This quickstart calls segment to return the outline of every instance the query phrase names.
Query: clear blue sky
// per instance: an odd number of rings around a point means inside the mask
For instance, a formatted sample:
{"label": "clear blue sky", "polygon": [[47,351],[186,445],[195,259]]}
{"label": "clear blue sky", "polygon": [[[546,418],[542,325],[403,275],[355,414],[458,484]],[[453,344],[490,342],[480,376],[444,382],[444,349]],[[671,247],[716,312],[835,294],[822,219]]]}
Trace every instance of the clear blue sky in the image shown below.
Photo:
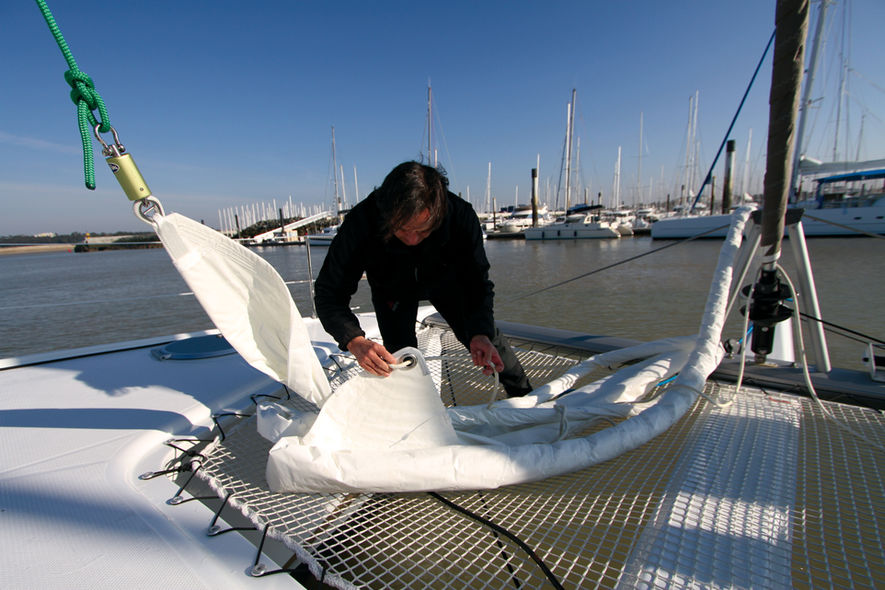
{"label": "clear blue sky", "polygon": [[[576,139],[580,138],[582,183],[610,199],[618,150],[621,145],[621,198],[629,203],[634,197],[640,160],[640,112],[643,118],[642,185],[658,198],[676,189],[684,165],[690,96],[699,93],[698,134],[702,174],[710,164],[773,28],[775,0],[712,1],[436,2],[167,1],[127,2],[51,0],[49,5],[82,70],[91,76],[108,107],[110,118],[153,191],[166,207],[218,227],[218,209],[274,200],[330,205],[331,126],[335,127],[338,162],[344,168],[348,201],[353,204],[355,167],[361,198],[399,161],[417,158],[425,148],[428,81],[433,86],[439,154],[454,190],[476,202],[485,195],[489,161],[492,191],[499,205],[529,201],[531,169],[540,155],[541,186],[558,184],[570,91],[577,89]],[[35,3],[21,0],[0,5],[0,49],[5,67],[0,125],[0,234],[144,229],[97,151],[97,191],[85,190],[75,110],[62,75],[67,66]],[[856,158],[863,117],[860,158],[885,158],[885,49],[881,35],[885,6],[883,0],[853,0],[845,49],[853,69],[848,79],[847,157]],[[842,2],[834,6],[817,95],[823,96],[811,124],[817,137],[807,151],[820,159],[831,160]],[[742,167],[751,129],[751,183],[761,184],[768,113],[769,57],[732,134]],[[812,28],[819,7],[812,3]]]}

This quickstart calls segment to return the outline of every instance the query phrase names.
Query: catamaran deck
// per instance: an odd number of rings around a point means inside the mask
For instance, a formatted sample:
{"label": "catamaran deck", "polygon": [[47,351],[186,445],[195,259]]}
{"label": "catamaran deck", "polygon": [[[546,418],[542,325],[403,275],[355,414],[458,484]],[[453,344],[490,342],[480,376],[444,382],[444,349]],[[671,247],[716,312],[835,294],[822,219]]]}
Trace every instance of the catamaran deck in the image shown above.
{"label": "catamaran deck", "polygon": [[[883,453],[885,417],[877,410],[784,394],[758,386],[740,389],[721,381],[707,382],[706,396],[734,403],[722,409],[701,396],[690,412],[664,434],[617,458],[571,474],[488,491],[394,494],[274,494],[263,479],[270,443],[256,434],[253,401],[284,394],[279,386],[234,355],[161,362],[152,353],[159,340],[14,361],[0,368],[0,523],[0,587],[116,587],[300,587],[315,576],[334,586],[375,588],[712,587],[879,587],[885,579]],[[521,332],[518,353],[536,385],[556,376],[586,356],[589,345],[603,350],[619,344],[617,340],[569,337],[529,342]],[[478,374],[451,335],[444,335],[442,398],[447,405],[487,402],[494,382]],[[294,576],[265,574],[279,569],[294,570]],[[346,370],[334,378],[335,387],[348,377]],[[163,473],[186,465],[197,470]],[[294,396],[289,403],[310,406]]]}
{"label": "catamaran deck", "polygon": [[[489,491],[400,494],[276,494],[269,491],[263,474],[271,443],[256,435],[255,417],[240,418],[223,428],[224,439],[192,456],[178,455],[173,464],[194,462],[198,474],[225,502],[219,514],[240,510],[261,533],[285,543],[316,577],[335,587],[408,588],[761,587],[877,587],[885,580],[883,451],[885,418],[879,411],[769,391],[709,381],[704,393],[712,399],[732,402],[724,409],[701,397],[688,414],[662,436],[618,458],[580,471],[536,482]],[[460,345],[449,336],[444,342],[445,362],[442,396],[447,405],[484,403],[493,384],[478,380],[466,354],[459,355]],[[535,384],[554,377],[576,362],[574,355],[544,347],[547,351],[519,350],[521,359]],[[309,403],[291,397],[293,406],[309,410]],[[334,385],[348,378],[341,373]]]}
{"label": "catamaran deck", "polygon": [[211,539],[205,535],[208,510],[197,502],[174,506],[167,502],[177,488],[167,477],[139,480],[139,476],[168,460],[170,435],[197,436],[213,424],[210,415],[249,404],[249,395],[275,384],[234,355],[184,362],[159,362],[150,352],[169,338],[141,341],[0,361],[0,587],[7,589],[54,588],[93,590],[99,588],[238,588],[250,585],[262,588],[302,588],[292,578],[252,579],[242,558],[255,548],[247,538],[233,534]]}

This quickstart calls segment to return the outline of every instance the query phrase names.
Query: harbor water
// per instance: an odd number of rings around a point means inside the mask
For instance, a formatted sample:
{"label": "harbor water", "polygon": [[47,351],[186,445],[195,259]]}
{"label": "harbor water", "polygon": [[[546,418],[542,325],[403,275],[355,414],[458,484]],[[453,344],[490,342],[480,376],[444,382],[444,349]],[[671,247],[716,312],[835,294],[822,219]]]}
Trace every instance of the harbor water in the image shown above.
{"label": "harbor water", "polygon": [[[496,318],[594,334],[645,340],[696,333],[722,242],[718,240],[693,241],[663,248],[674,243],[638,237],[615,240],[542,241],[490,240],[485,244],[496,292]],[[62,252],[0,256],[0,358],[208,329],[213,327],[162,248],[84,253]],[[885,275],[885,241],[871,238],[820,238],[807,240],[822,314],[827,322],[885,340],[885,315],[882,311]],[[272,264],[287,283],[301,314],[311,315],[307,247],[300,246],[255,248],[255,252]],[[832,365],[862,370],[863,338],[827,332]],[[352,302],[357,311],[372,310],[364,281]],[[314,276],[318,273],[326,250],[315,246],[310,252]],[[740,337],[740,318],[732,313],[725,337]],[[785,251],[782,263],[792,273],[792,258]],[[568,281],[558,287],[535,292]]]}

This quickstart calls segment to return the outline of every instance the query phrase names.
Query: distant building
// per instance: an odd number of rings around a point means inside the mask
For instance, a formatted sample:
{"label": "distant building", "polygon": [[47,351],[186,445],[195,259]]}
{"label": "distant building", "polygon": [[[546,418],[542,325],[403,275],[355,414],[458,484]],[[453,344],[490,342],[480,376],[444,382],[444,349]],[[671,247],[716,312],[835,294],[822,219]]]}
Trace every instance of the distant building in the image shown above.
{"label": "distant building", "polygon": [[54,238],[58,235],[57,234],[53,232],[47,232],[43,233],[36,234],[32,237],[41,238]]}

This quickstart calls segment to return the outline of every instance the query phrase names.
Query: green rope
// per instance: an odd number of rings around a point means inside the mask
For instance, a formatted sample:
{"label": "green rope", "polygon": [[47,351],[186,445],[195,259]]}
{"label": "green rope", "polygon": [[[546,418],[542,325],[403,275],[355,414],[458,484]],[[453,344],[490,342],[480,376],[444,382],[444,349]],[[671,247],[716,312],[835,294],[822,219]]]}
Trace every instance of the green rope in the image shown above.
{"label": "green rope", "polygon": [[[97,91],[91,78],[79,69],[71,51],[62,35],[54,18],[44,0],[37,0],[38,5],[67,63],[69,68],[64,74],[65,81],[72,88],[70,96],[77,107],[79,131],[83,148],[85,184],[88,189],[95,190],[95,184],[94,161],[92,143],[92,134],[97,125],[102,133],[110,131],[111,127],[107,110],[101,97]],[[100,120],[92,112],[98,109]]]}

